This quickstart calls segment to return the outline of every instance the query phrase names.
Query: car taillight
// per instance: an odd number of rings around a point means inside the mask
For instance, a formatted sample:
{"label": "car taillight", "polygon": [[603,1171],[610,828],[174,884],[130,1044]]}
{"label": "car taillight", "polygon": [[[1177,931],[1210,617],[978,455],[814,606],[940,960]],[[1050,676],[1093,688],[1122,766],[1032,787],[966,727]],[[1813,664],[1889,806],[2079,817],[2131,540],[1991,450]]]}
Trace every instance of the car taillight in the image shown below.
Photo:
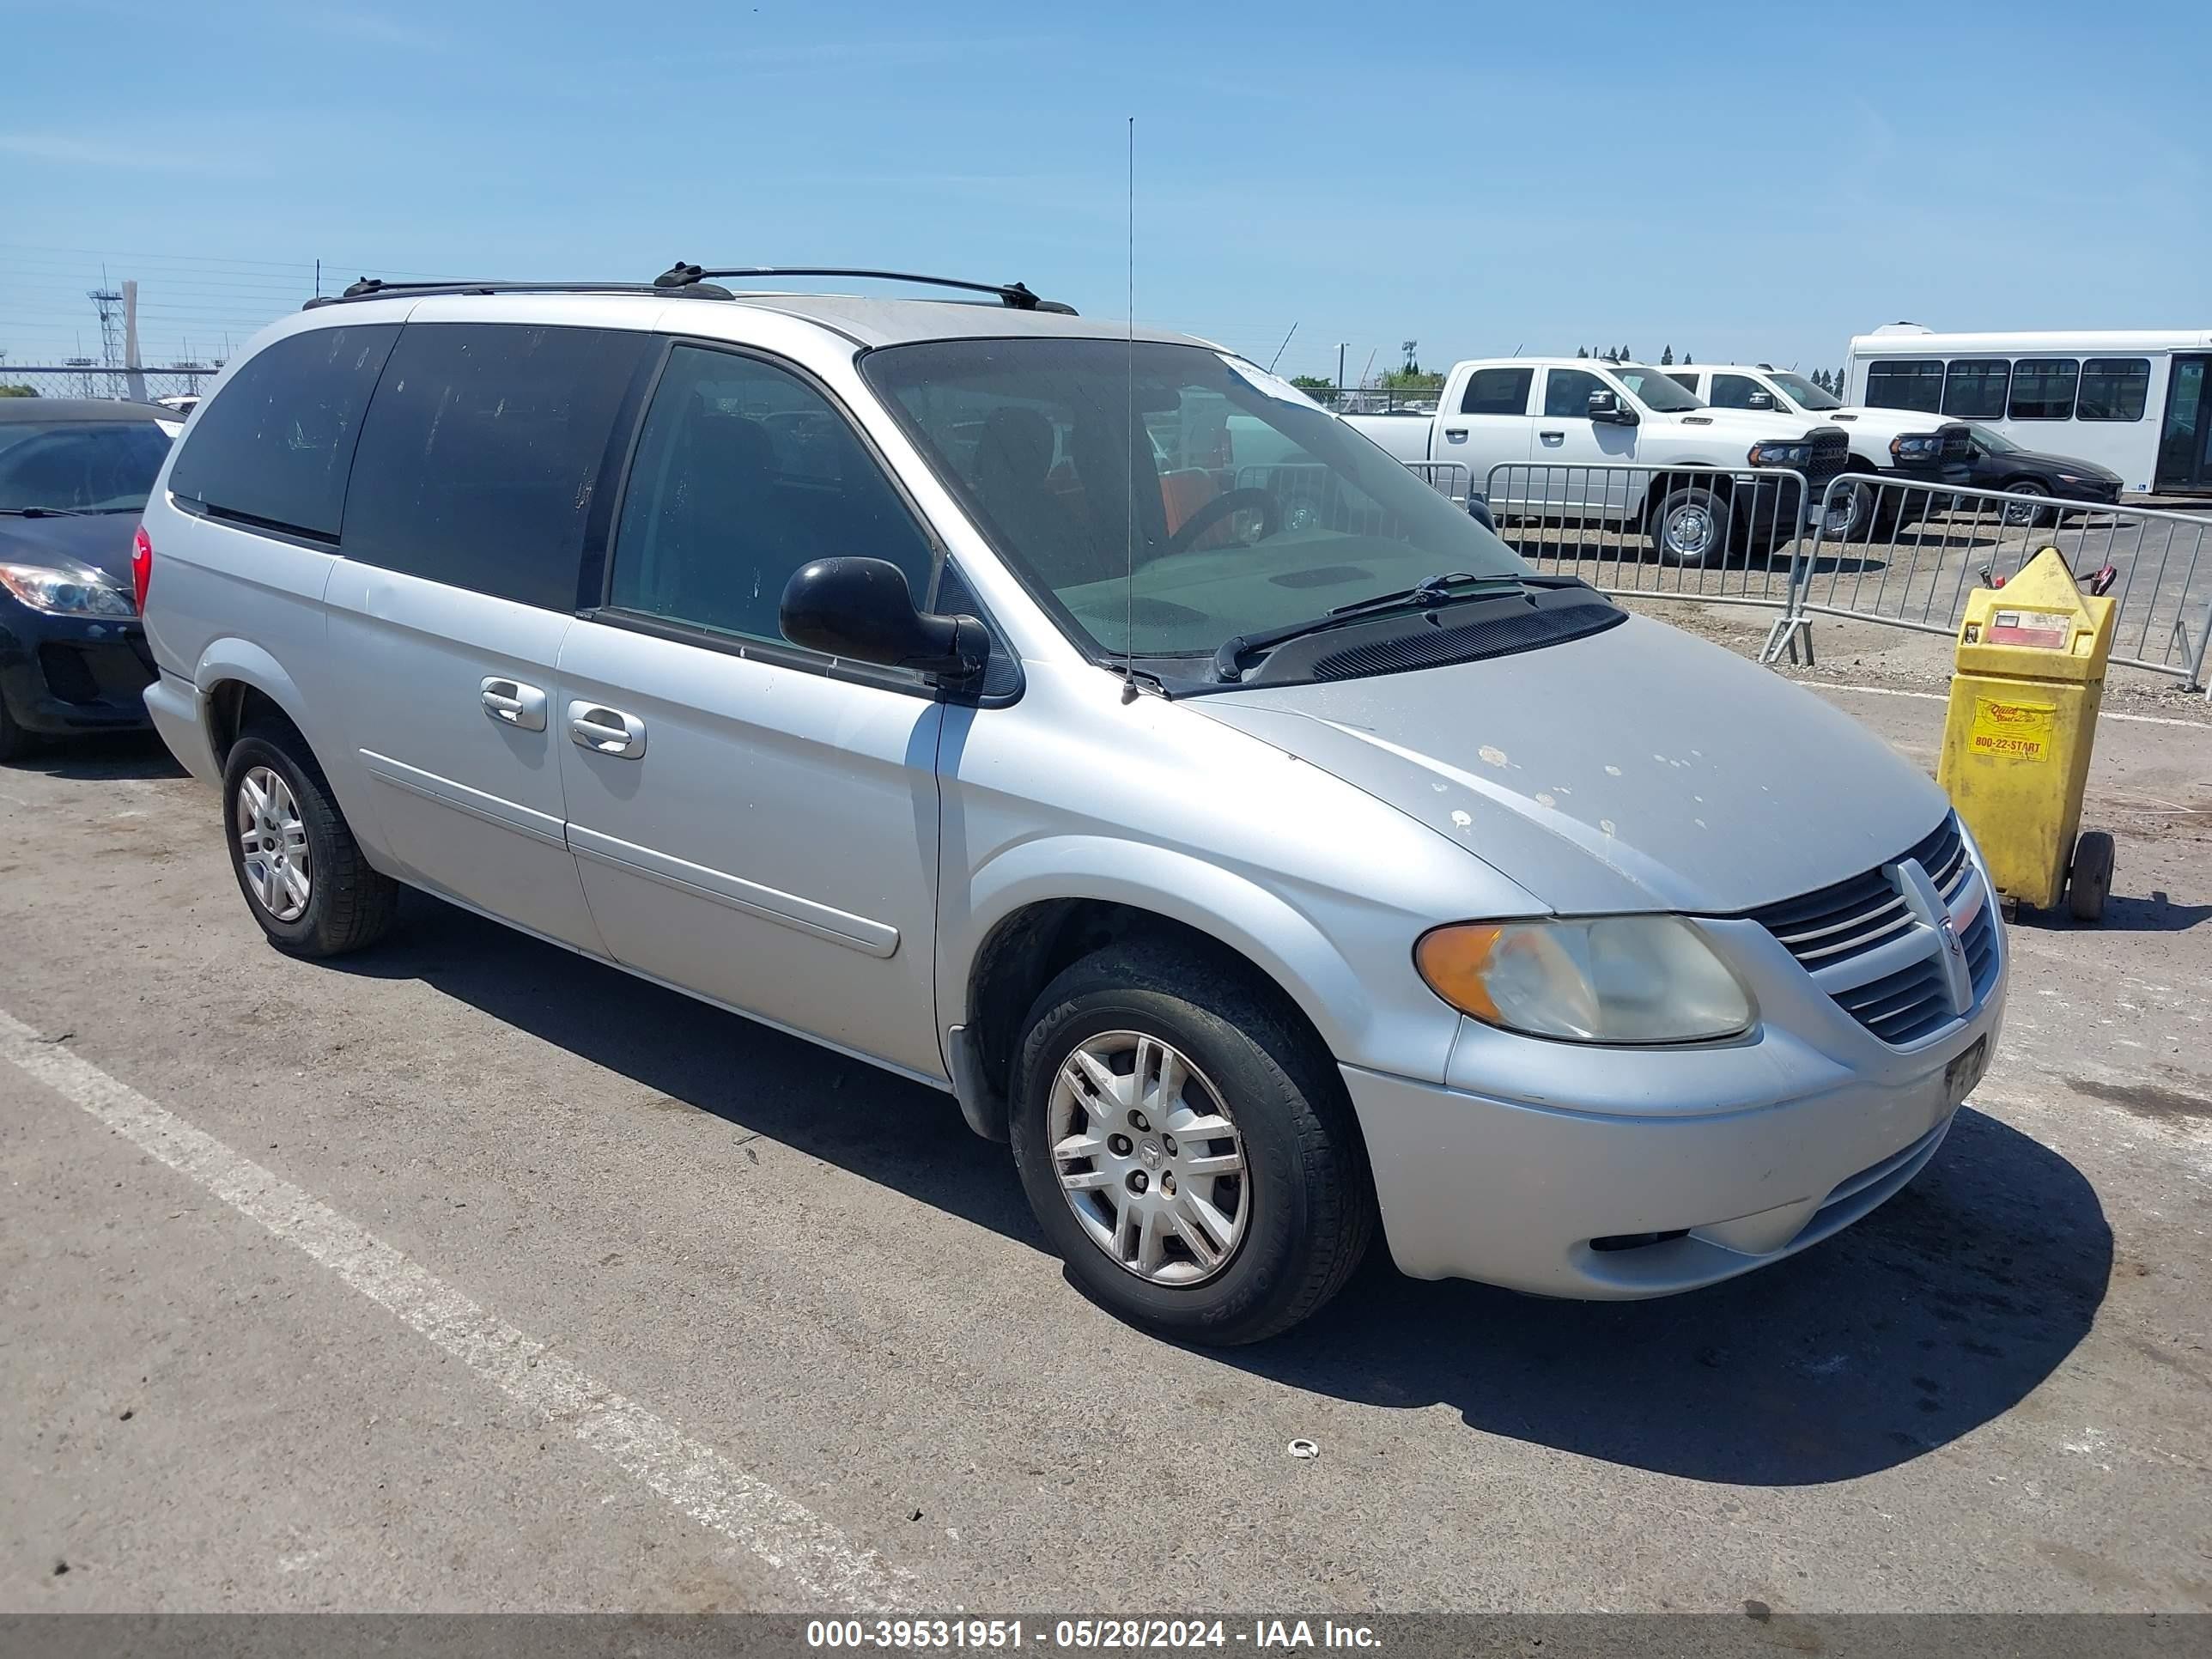
{"label": "car taillight", "polygon": [[134,532],[131,556],[131,575],[135,605],[140,614],[143,614],[149,586],[154,552],[146,528],[141,524]]}

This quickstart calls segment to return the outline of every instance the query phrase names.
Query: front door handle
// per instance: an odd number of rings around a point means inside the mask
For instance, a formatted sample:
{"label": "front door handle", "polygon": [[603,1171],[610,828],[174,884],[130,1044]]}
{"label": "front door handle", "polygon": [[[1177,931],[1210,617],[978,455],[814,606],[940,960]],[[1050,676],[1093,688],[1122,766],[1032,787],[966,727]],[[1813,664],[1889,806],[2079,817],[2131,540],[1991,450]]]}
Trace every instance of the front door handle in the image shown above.
{"label": "front door handle", "polygon": [[547,695],[543,690],[506,677],[485,677],[480,683],[481,702],[488,716],[499,722],[524,731],[540,732],[546,730]]}
{"label": "front door handle", "polygon": [[1563,430],[1540,431],[1539,436],[1545,442],[1553,444],[1563,443],[1565,434]]}
{"label": "front door handle", "polygon": [[611,757],[635,758],[644,753],[647,744],[645,724],[634,715],[596,703],[580,700],[569,702],[567,711],[569,736],[576,744],[591,751]]}
{"label": "front door handle", "polygon": [[1444,428],[1444,435],[1448,441],[1456,442],[1464,441],[1468,434],[1468,428]]}

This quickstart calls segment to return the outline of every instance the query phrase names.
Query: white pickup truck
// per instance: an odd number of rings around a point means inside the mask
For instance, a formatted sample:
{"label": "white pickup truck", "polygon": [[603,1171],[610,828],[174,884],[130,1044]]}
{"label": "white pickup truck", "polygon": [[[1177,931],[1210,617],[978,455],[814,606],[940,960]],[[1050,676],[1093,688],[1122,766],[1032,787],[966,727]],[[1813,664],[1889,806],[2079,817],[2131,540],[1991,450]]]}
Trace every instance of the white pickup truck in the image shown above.
{"label": "white pickup truck", "polygon": [[[1668,368],[1664,373],[1713,408],[1778,414],[1839,426],[1846,434],[1850,472],[1892,475],[1903,481],[1968,483],[1973,455],[1971,429],[1963,422],[1942,420],[1918,410],[1847,405],[1802,375],[1764,365],[1699,365]],[[1882,504],[1884,517],[1893,515],[1902,492],[1887,491]]]}
{"label": "white pickup truck", "polygon": [[[1462,464],[1495,514],[1588,517],[1643,528],[1662,562],[1686,565],[1721,562],[1729,550],[1758,552],[1797,534],[1821,503],[1825,486],[1847,465],[1848,441],[1842,428],[1778,413],[1711,409],[1657,368],[1588,359],[1518,358],[1461,362],[1450,372],[1434,415],[1390,414],[1342,417],[1402,462]],[[1846,498],[1825,531],[1838,537],[1850,532],[1856,504]],[[1633,470],[1679,466],[1729,468],[1726,472],[1670,473]],[[1810,491],[1801,499],[1790,471],[1803,474]]]}

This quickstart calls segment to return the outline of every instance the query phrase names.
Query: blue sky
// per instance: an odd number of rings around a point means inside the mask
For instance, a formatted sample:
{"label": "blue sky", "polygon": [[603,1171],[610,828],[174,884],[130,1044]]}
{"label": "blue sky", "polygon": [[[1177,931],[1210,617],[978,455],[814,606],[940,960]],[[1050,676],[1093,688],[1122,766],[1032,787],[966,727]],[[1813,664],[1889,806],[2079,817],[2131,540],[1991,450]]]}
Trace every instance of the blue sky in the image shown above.
{"label": "blue sky", "polygon": [[2212,140],[2203,91],[2212,13],[2200,0],[2092,7],[1308,4],[1066,6],[473,3],[0,0],[0,55],[12,68],[0,118],[0,344],[18,364],[98,349],[86,287],[137,276],[149,361],[236,340],[310,291],[315,258],[336,283],[367,272],[647,277],[672,262],[858,263],[1026,282],[1097,315],[1125,315],[1124,119],[1137,117],[1137,313],[1269,360],[1294,323],[1283,372],[1333,372],[1340,340],[1354,372],[1417,338],[1424,361],[1607,344],[1834,367],[1850,334],[1903,317],[1940,327],[2212,326]]}

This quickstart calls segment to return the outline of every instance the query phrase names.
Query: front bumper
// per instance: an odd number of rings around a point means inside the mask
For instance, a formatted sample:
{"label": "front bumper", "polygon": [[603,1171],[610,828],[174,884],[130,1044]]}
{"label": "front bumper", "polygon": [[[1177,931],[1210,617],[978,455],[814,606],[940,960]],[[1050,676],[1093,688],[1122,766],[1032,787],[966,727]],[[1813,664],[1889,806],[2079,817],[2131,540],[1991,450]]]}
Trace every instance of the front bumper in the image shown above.
{"label": "front bumper", "polygon": [[12,720],[29,732],[55,736],[88,732],[143,729],[148,722],[141,695],[156,674],[142,625],[137,620],[52,615],[15,605],[0,622],[0,695]]}
{"label": "front bumper", "polygon": [[1805,1249],[1864,1216],[1905,1186],[1936,1154],[1959,1104],[1951,1066],[1980,1042],[1984,1063],[2001,1027],[2009,961],[2001,936],[1987,988],[1966,1016],[1913,1045],[1890,1047],[1856,1024],[1780,948],[1759,946],[1756,924],[1722,923],[1762,1009],[1762,1024],[1738,1042],[1656,1049],[1607,1049],[1515,1037],[1469,1022],[1442,1085],[1348,1065],[1340,1068],[1367,1146],[1385,1234],[1396,1266],[1413,1278],[1468,1278],[1523,1291],[1576,1298],[1624,1299],[1675,1293],[1729,1279]]}

